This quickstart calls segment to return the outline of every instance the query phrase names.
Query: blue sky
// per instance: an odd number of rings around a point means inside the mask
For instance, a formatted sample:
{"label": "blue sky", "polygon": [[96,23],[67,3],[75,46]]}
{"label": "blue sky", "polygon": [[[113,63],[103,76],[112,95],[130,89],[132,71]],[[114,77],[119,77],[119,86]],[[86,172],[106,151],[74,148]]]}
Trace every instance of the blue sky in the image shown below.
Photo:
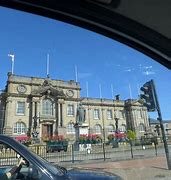
{"label": "blue sky", "polygon": [[[1,20],[0,25],[1,29],[0,38],[0,89],[4,89],[7,78],[7,74],[11,69],[11,61],[8,55],[10,52],[15,54],[15,61],[14,74],[20,75],[42,77],[46,77],[46,68],[47,52],[50,56],[50,68],[49,66],[50,76],[52,79],[75,80],[75,66],[77,66],[78,78],[82,88],[81,95],[86,97],[86,82],[88,82],[88,92],[89,96],[99,98],[100,96],[99,83],[101,86],[101,94],[103,98],[112,98],[112,93],[111,86],[112,84],[114,94],[120,94],[121,99],[136,98],[138,97],[138,87],[142,86],[147,81],[153,78],[155,82],[163,116],[163,119],[171,119],[171,110],[170,106],[171,98],[170,94],[171,84],[169,81],[171,78],[171,73],[169,70],[145,55],[122,44],[110,39],[92,32],[67,24],[46,18],[8,9],[4,8],[0,8],[0,14]],[[155,117],[154,112],[152,116]]]}

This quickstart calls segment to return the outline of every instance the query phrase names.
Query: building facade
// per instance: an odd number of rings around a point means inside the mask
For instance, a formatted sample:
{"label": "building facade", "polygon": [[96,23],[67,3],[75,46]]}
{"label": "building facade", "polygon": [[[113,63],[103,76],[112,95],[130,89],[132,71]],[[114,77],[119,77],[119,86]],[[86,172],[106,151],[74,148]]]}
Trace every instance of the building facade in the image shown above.
{"label": "building facade", "polygon": [[[150,124],[151,132],[154,133],[155,136],[157,136],[161,137],[162,135],[160,124],[159,120],[158,120],[151,118],[149,120]],[[171,136],[171,120],[162,120],[163,126],[164,128],[164,132],[166,136]]]}
{"label": "building facade", "polygon": [[80,94],[81,89],[79,83],[72,80],[69,81],[55,80],[48,78],[29,77],[13,75],[9,73],[5,90],[0,94],[0,121],[1,133],[7,134],[11,136],[30,135],[35,130],[39,132],[39,137],[48,136],[55,134],[63,135],[74,140],[75,130],[74,126],[76,122],[77,110],[78,106],[81,104],[84,109],[85,115],[85,122],[88,126],[89,132],[91,134],[98,134],[104,137],[113,132],[118,128],[121,131],[132,130],[136,131],[137,135],[143,135],[144,133],[149,127],[148,117],[146,108],[136,100],[121,100],[117,97],[116,99],[104,99],[81,97]]}

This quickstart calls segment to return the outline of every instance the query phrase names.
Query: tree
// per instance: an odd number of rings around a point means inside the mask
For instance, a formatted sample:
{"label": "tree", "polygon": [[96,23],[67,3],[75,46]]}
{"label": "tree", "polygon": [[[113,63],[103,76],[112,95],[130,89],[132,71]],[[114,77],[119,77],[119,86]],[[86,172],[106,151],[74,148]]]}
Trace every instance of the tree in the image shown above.
{"label": "tree", "polygon": [[132,131],[133,130],[128,130],[127,135],[127,137],[130,141],[131,139],[131,141],[136,139],[136,132]]}

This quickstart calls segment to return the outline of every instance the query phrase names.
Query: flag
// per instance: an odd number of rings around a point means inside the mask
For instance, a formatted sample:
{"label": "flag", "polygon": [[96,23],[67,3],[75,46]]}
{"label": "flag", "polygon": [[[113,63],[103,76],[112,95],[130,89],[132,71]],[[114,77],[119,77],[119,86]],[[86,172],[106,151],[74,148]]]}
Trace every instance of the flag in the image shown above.
{"label": "flag", "polygon": [[14,56],[15,58],[14,54],[8,54],[9,57],[11,57],[11,61],[14,62]]}

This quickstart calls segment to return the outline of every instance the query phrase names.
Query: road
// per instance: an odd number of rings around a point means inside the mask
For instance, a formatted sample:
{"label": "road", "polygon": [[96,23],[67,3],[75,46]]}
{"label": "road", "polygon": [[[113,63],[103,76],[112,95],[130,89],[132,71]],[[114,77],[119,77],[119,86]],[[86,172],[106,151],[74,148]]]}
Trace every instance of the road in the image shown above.
{"label": "road", "polygon": [[99,161],[88,163],[83,163],[66,165],[65,167],[68,169],[72,169],[73,168],[90,170],[95,170],[103,172],[107,172],[112,173],[119,176],[124,180],[170,180],[171,178],[171,171],[167,169],[167,167],[166,160],[164,156],[159,156],[157,157],[151,157],[147,159],[134,159],[121,161],[113,162],[105,162]]}

